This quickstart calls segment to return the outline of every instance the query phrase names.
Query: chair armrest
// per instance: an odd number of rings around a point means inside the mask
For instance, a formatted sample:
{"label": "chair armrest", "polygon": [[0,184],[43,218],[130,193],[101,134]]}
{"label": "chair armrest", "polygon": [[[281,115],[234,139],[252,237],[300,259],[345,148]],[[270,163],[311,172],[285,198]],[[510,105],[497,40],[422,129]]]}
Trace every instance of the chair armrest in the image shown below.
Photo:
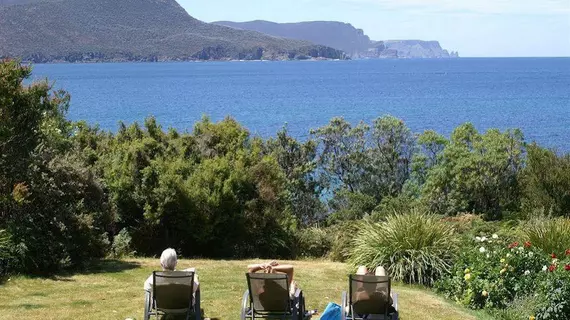
{"label": "chair armrest", "polygon": [[253,313],[253,310],[250,310],[251,308],[250,300],[249,295],[249,290],[246,289],[243,295],[242,302],[241,315],[240,319],[243,320],[245,320],[250,312]]}
{"label": "chair armrest", "polygon": [[295,290],[294,297],[296,299],[300,298],[302,294],[302,290],[298,288]]}
{"label": "chair armrest", "polygon": [[343,291],[341,295],[341,320],[346,320],[347,317],[349,312],[350,312],[350,308],[348,305],[348,299],[347,292],[345,291]]}

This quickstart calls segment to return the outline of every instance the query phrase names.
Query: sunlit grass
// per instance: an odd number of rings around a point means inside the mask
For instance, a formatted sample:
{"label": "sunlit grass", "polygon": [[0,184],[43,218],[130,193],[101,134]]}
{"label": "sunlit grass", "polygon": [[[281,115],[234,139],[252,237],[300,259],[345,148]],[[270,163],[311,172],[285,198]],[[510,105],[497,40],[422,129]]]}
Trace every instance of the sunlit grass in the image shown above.
{"label": "sunlit grass", "polygon": [[[0,286],[0,319],[141,319],[144,299],[142,291],[144,280],[158,265],[157,259],[131,259],[123,261],[105,261],[84,272],[47,278],[14,277]],[[239,319],[242,295],[246,288],[245,275],[245,266],[258,260],[237,261],[209,260],[180,260],[178,268],[196,267],[200,277],[202,296],[202,307],[205,312],[205,316],[214,319]],[[295,277],[305,292],[308,308],[322,311],[329,301],[340,303],[341,292],[347,289],[347,282],[348,267],[344,264],[325,261],[288,261],[295,266]],[[409,286],[397,286],[393,288],[399,293],[400,301],[401,319],[450,319],[485,319],[458,307],[421,288]]]}

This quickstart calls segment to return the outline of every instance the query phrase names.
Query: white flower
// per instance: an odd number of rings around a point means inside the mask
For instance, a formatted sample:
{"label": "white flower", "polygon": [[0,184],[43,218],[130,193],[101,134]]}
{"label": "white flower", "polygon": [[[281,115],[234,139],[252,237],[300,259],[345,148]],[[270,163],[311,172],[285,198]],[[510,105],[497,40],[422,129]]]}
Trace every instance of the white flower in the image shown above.
{"label": "white flower", "polygon": [[507,258],[511,256],[511,254],[509,252],[506,256]]}
{"label": "white flower", "polygon": [[482,238],[478,236],[474,238],[476,239],[475,240],[479,242],[481,242],[481,240]]}
{"label": "white flower", "polygon": [[488,240],[486,237],[482,237],[481,240],[481,242],[484,242]]}
{"label": "white flower", "polygon": [[524,250],[524,248],[522,247],[520,247],[518,248],[519,252],[523,252]]}
{"label": "white flower", "polygon": [[498,239],[498,235],[497,234],[493,234],[492,237],[494,239]]}
{"label": "white flower", "polygon": [[486,258],[490,258],[490,254],[487,253]]}
{"label": "white flower", "polygon": [[542,271],[546,272],[548,269],[549,268],[545,265],[544,267],[543,265]]}
{"label": "white flower", "polygon": [[529,257],[532,257],[533,256],[533,252],[531,251],[528,253]]}
{"label": "white flower", "polygon": [[483,247],[482,247],[478,250],[482,253],[485,253],[486,251],[487,250]]}
{"label": "white flower", "polygon": [[530,274],[530,271],[528,270],[527,269],[524,273],[525,276]]}

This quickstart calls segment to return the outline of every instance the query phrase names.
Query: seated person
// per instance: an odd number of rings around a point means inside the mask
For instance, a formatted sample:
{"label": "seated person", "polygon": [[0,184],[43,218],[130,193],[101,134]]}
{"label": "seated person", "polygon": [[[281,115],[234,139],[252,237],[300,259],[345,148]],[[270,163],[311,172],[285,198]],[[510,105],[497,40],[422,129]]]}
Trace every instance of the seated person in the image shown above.
{"label": "seated person", "polygon": [[[393,306],[393,300],[391,296],[387,298],[387,288],[385,291],[383,287],[378,287],[374,284],[359,283],[356,289],[356,302],[354,302],[355,308],[363,310],[369,309],[373,310],[378,308],[377,302],[372,301],[385,301],[385,303],[382,307],[387,308],[388,313],[397,312]],[[386,271],[382,266],[378,266],[373,274],[364,266],[359,266],[356,275],[387,276]]]}
{"label": "seated person", "polygon": [[289,285],[289,290],[290,288],[289,294],[292,300],[295,295],[295,293],[298,287],[296,283],[293,278],[294,272],[294,267],[291,265],[281,265],[276,261],[274,260],[267,263],[257,264],[248,265],[248,273],[254,273],[259,271],[263,271],[265,273],[284,273],[288,275]]}
{"label": "seated person", "polygon": [[[162,252],[160,259],[160,263],[163,271],[176,271],[177,259],[177,255],[175,249],[169,248]],[[198,276],[194,268],[188,268],[181,271],[194,272],[194,283],[193,290],[195,295],[196,291],[198,290],[199,286]],[[151,274],[147,279],[144,284],[144,290],[147,292],[152,293],[153,283],[153,275]]]}

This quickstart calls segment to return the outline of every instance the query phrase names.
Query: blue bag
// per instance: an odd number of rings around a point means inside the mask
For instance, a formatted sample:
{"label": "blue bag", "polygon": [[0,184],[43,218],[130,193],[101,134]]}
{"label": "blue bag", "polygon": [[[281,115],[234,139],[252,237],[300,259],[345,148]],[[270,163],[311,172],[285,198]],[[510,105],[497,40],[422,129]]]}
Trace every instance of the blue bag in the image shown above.
{"label": "blue bag", "polygon": [[321,316],[320,320],[340,320],[341,318],[341,312],[342,312],[341,308],[342,307],[337,304],[332,302],[330,302],[325,309]]}

